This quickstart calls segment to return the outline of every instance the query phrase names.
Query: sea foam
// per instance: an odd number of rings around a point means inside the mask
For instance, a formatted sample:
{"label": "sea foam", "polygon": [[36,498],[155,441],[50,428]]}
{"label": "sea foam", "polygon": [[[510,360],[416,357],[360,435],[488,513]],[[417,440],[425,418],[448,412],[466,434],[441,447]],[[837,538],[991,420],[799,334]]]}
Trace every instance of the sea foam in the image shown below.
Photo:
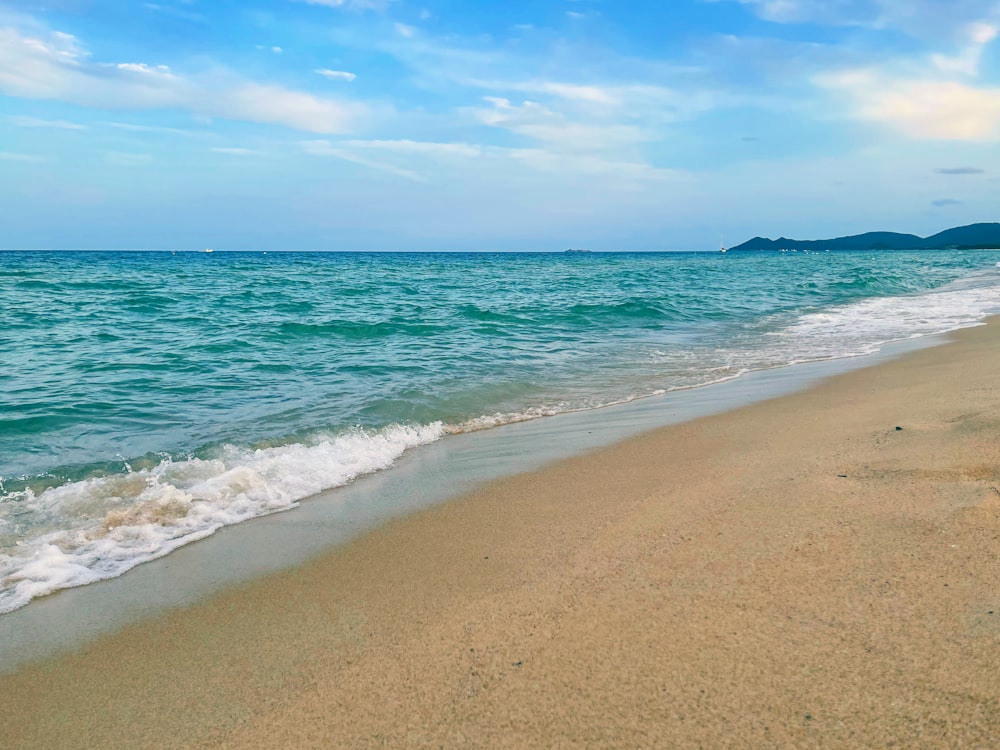
{"label": "sea foam", "polygon": [[139,564],[163,556],[181,546],[213,534],[219,528],[256,517],[293,508],[302,499],[326,489],[344,485],[358,476],[390,467],[407,449],[439,439],[444,432],[441,422],[420,426],[390,426],[378,431],[354,430],[336,435],[316,436],[309,442],[254,450],[225,446],[215,458],[166,459],[150,469],[68,483],[34,494],[29,488],[18,498],[8,498],[8,507],[16,507],[16,517],[3,519],[5,529],[13,525],[35,528],[0,555],[0,613],[15,610],[37,597],[62,589],[117,576]]}
{"label": "sea foam", "polygon": [[790,364],[802,361],[871,354],[890,342],[943,333],[981,324],[985,318],[1000,311],[1000,290],[995,272],[986,272],[972,275],[934,290],[919,294],[890,297],[876,297],[801,315],[793,324],[772,334],[782,342],[776,349],[775,356]]}

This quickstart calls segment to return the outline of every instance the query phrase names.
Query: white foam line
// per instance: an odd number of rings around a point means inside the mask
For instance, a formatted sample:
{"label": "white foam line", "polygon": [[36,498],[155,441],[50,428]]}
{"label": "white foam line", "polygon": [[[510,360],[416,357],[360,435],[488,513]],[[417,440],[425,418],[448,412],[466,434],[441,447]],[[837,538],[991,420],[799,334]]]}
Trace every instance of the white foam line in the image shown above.
{"label": "white foam line", "polygon": [[0,614],[20,608],[34,598],[57,590],[117,576],[141,563],[158,558],[181,546],[210,535],[222,527],[297,506],[298,501],[326,489],[343,485],[359,476],[390,467],[407,449],[439,439],[444,433],[441,422],[423,426],[391,426],[378,431],[356,430],[306,443],[252,450],[227,446],[218,459],[165,460],[152,469],[115,476],[73,482],[46,490],[36,497],[29,489],[18,500],[19,517],[36,516],[36,524],[43,527],[47,518],[72,519],[75,528],[48,531],[18,542],[14,548],[0,554]]}

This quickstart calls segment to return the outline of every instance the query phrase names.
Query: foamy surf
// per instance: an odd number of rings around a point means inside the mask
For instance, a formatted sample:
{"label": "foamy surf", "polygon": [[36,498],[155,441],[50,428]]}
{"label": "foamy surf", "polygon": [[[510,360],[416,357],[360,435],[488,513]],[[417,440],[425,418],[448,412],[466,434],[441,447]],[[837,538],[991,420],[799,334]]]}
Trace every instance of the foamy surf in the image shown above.
{"label": "foamy surf", "polygon": [[919,294],[894,297],[877,297],[802,315],[790,326],[773,334],[783,343],[775,347],[775,356],[790,363],[811,360],[865,355],[876,352],[887,343],[923,336],[939,334],[981,324],[985,318],[1000,311],[1000,289],[995,272],[972,275],[935,290]]}
{"label": "foamy surf", "polygon": [[166,459],[151,469],[69,483],[34,494],[29,488],[0,507],[7,509],[0,530],[5,537],[21,529],[20,538],[0,555],[0,614],[18,609],[37,597],[62,589],[115,577],[144,562],[164,556],[179,547],[208,536],[225,526],[296,507],[299,501],[321,491],[343,485],[364,474],[388,468],[409,448],[436,441],[445,433],[440,422],[422,426],[393,425],[378,431],[359,430],[316,438],[310,442],[254,450],[225,446],[217,458],[175,460]]}

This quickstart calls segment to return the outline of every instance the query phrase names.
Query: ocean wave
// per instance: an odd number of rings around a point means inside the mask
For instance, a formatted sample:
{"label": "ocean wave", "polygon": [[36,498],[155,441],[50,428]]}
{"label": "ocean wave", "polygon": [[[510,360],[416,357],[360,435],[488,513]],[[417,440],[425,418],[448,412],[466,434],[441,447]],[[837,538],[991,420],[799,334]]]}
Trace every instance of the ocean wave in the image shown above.
{"label": "ocean wave", "polygon": [[784,340],[784,345],[774,355],[790,364],[800,361],[862,355],[875,352],[887,343],[946,332],[980,324],[987,317],[1000,311],[1000,280],[994,272],[971,275],[934,290],[918,294],[871,298],[800,315],[792,324],[769,335]]}
{"label": "ocean wave", "polygon": [[336,435],[316,436],[309,442],[254,450],[227,445],[213,458],[164,459],[152,468],[72,482],[44,490],[37,495],[30,489],[8,494],[0,500],[0,537],[9,540],[0,554],[0,614],[20,608],[34,598],[59,590],[121,575],[142,562],[158,558],[183,545],[211,535],[221,527],[295,507],[299,501],[320,491],[349,483],[358,476],[390,467],[408,448],[436,441],[445,433],[441,422],[420,426],[395,425],[376,431],[358,429]]}
{"label": "ocean wave", "polygon": [[501,412],[475,417],[456,424],[445,425],[444,430],[446,434],[461,434],[471,432],[475,432],[515,423],[529,421],[544,417],[553,416],[563,413],[613,405],[609,403],[603,403],[593,406],[575,406],[567,402],[562,402],[556,404],[530,407],[522,411]]}
{"label": "ocean wave", "polygon": [[[927,291],[959,271],[840,268],[845,258],[792,264],[786,259],[740,259],[772,269],[764,282],[752,280],[733,262],[715,277],[699,264],[689,283],[680,265],[668,277],[649,265],[592,288],[519,290],[520,275],[437,303],[444,285],[431,286],[427,299],[367,308],[321,297],[293,302],[276,315],[240,319],[248,307],[232,304],[229,317],[211,318],[208,311],[169,318],[176,331],[127,326],[66,331],[63,338],[84,352],[70,370],[76,381],[50,368],[48,391],[39,396],[37,362],[6,392],[14,408],[0,423],[0,437],[8,437],[8,466],[26,474],[0,484],[0,613],[18,608],[38,595],[115,576],[228,525],[294,507],[301,499],[390,466],[406,450],[449,434],[471,432],[731,380],[751,371],[870,353],[893,341],[973,326],[1000,309],[1000,262]],[[353,424],[415,423],[343,432],[315,432],[319,426]],[[134,453],[125,470],[110,461],[125,446]],[[36,339],[23,335],[23,352],[33,353]],[[183,417],[181,436],[173,442],[175,416]],[[256,446],[208,448],[226,440]],[[43,449],[63,462],[54,467],[43,458]],[[121,345],[109,348],[103,337],[120,337]],[[46,436],[51,442],[26,443],[32,435]],[[775,279],[787,270],[793,288]],[[407,295],[420,287],[393,285]],[[93,388],[73,390],[82,378]],[[151,452],[167,449],[175,458]]]}

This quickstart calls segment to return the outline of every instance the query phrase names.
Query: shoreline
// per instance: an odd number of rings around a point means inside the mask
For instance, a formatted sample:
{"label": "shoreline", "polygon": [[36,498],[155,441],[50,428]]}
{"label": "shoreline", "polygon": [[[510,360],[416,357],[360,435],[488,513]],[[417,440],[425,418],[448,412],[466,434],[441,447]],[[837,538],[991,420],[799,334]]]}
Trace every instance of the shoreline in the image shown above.
{"label": "shoreline", "polygon": [[1000,728],[1000,571],[997,555],[1000,526],[1000,387],[1000,322],[951,333],[952,342],[827,379],[808,390],[663,428],[526,473],[490,481],[472,493],[388,522],[320,556],[106,636],[71,653],[1,676],[0,745],[9,747],[94,745],[108,747],[459,745],[703,745],[856,746],[901,743],[988,745]]}
{"label": "shoreline", "polygon": [[[111,578],[225,527],[290,508],[322,491],[390,466],[406,450],[438,439],[445,432],[535,414],[608,404],[764,369],[873,351],[880,343],[975,324],[997,307],[998,273],[989,260],[968,253],[937,261],[921,257],[878,260],[864,256],[789,265],[783,259],[745,264],[628,260],[568,269],[560,264],[434,261],[424,264],[305,262],[286,268],[233,265],[230,274],[203,274],[182,263],[75,263],[59,268],[25,262],[15,267],[40,283],[72,285],[81,272],[109,278],[101,293],[120,317],[101,322],[114,345],[108,350],[94,337],[76,337],[64,363],[40,359],[37,389],[28,370],[15,374],[11,400],[16,429],[0,441],[6,474],[18,473],[1,491],[5,550],[0,608],[4,614],[54,590]],[[136,354],[146,338],[117,336],[131,321],[165,344],[142,376],[113,368],[80,382],[103,414],[88,421],[71,382],[73,370]],[[204,295],[187,293],[203,284],[251,295],[260,282],[289,286],[295,305],[277,295],[261,308],[236,303],[217,319]],[[404,303],[399,315],[370,327],[353,312],[382,309],[379,300],[399,284],[434,305]],[[358,305],[322,291],[363,278],[374,305]],[[118,286],[139,271],[148,282],[134,290],[137,307],[115,305]],[[166,324],[141,310],[182,308],[189,301],[202,311]],[[202,345],[199,321],[226,320],[211,354]],[[31,362],[37,347],[29,326],[14,341],[18,356]],[[13,298],[45,318],[45,301],[12,287]],[[314,320],[300,320],[295,306],[327,310]],[[201,364],[191,369],[157,361],[180,356]],[[222,379],[196,377],[199,367],[230,373]],[[17,423],[18,415],[43,415],[50,409],[54,418]],[[595,434],[604,434],[613,417],[595,419]],[[415,275],[442,285],[405,286]],[[493,355],[476,353],[497,336]],[[173,291],[162,297],[161,268]],[[301,284],[307,276],[327,279],[324,284]],[[0,645],[0,673],[9,664]],[[165,599],[180,605],[171,588]],[[75,327],[72,314],[60,326]]]}
{"label": "shoreline", "polygon": [[[441,440],[409,450],[392,466],[300,500],[295,507],[233,524],[115,576],[84,585],[65,588],[35,599],[23,608],[0,614],[0,676],[26,664],[80,648],[101,635],[184,606],[234,586],[299,565],[346,543],[386,522],[461,496],[488,482],[539,469],[545,465],[607,447],[639,434],[801,391],[836,375],[876,365],[948,341],[949,332],[890,342],[874,353],[805,362],[749,372],[726,380],[634,399],[626,402],[501,425],[488,429],[445,435]],[[267,549],[265,556],[249,556],[248,550]]]}

